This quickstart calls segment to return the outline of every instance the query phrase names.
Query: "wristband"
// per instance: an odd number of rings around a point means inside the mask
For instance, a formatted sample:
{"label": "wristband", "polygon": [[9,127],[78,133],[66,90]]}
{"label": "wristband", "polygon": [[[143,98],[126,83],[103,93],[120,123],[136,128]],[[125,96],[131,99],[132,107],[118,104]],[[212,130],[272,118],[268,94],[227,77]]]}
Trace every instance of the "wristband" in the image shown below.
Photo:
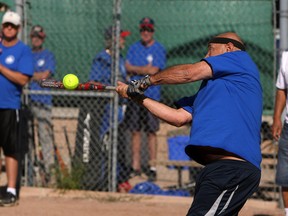
{"label": "wristband", "polygon": [[130,81],[130,82],[128,86],[127,93],[127,95],[131,98],[136,97],[140,95],[143,95],[144,93],[140,87],[141,82],[140,81],[142,80],[134,80]]}
{"label": "wristband", "polygon": [[148,75],[145,76],[145,77],[140,80],[140,87],[142,91],[144,91],[150,86],[151,86],[150,76]]}

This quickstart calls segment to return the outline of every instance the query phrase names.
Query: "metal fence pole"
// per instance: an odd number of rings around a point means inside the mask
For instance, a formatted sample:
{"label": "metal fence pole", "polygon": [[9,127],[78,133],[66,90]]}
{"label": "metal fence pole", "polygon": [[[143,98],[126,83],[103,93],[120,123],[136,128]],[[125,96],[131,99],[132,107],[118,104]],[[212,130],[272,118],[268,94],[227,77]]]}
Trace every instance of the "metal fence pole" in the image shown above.
{"label": "metal fence pole", "polygon": [[[24,26],[25,21],[24,14],[24,1],[26,0],[15,0],[15,12],[19,14],[21,16],[22,22],[21,30],[18,34],[18,38],[22,40],[23,40],[24,31],[25,29],[24,30],[25,24]],[[25,40],[24,42],[26,42]]]}
{"label": "metal fence pole", "polygon": [[280,0],[280,12],[279,10],[280,16],[280,50],[281,52],[287,49],[288,47],[288,1],[286,0]]}
{"label": "metal fence pole", "polygon": [[[120,52],[119,48],[120,30],[120,26],[121,4],[121,0],[115,0],[114,3],[113,21],[114,21],[113,41],[112,64],[112,73],[115,75],[111,77],[113,79],[111,83],[117,84],[117,81],[120,73],[119,70],[119,60]],[[117,143],[118,131],[118,105],[119,99],[118,94],[114,94],[113,106],[113,112],[113,127],[112,131],[113,131],[112,139],[111,158],[111,181],[109,185],[109,190],[115,192],[117,188],[116,189],[117,181],[117,149],[118,141]]]}

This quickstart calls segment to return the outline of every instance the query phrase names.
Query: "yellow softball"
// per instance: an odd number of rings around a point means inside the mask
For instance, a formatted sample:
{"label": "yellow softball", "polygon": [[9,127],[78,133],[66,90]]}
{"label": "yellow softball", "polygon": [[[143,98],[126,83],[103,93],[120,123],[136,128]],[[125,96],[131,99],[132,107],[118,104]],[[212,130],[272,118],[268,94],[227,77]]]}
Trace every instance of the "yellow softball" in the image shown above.
{"label": "yellow softball", "polygon": [[65,88],[65,89],[72,90],[77,88],[79,83],[79,80],[77,76],[73,74],[68,74],[64,76],[63,81],[62,81]]}

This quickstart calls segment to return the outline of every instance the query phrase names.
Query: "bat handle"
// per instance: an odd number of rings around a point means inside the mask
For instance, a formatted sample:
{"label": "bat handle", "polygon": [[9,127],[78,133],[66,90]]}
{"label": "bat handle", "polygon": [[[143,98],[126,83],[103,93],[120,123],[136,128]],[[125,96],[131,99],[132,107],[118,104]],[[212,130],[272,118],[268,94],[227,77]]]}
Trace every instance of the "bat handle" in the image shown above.
{"label": "bat handle", "polygon": [[105,90],[111,90],[115,91],[116,89],[116,87],[114,86],[107,86],[106,85]]}

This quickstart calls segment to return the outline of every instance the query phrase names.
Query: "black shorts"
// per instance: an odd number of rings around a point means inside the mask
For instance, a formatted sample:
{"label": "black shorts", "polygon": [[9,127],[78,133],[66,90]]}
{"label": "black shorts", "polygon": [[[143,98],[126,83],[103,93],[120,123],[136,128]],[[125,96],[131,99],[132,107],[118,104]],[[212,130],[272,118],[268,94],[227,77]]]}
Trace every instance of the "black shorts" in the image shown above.
{"label": "black shorts", "polygon": [[194,199],[187,215],[189,216],[212,215],[230,216],[237,215],[247,200],[253,193],[257,191],[260,181],[261,175],[261,171],[249,162],[233,160],[220,160],[209,164],[204,168],[197,177],[195,191]]}
{"label": "black shorts", "polygon": [[126,112],[125,113],[125,118],[124,122],[126,127],[131,131],[139,131],[144,130],[145,132],[152,133],[157,132],[159,129],[159,119],[150,113],[148,110],[141,106],[131,101],[129,101]]}
{"label": "black shorts", "polygon": [[19,153],[20,150],[19,145],[18,138],[19,122],[20,118],[19,114],[19,110],[11,109],[0,109],[0,136],[1,138],[0,143],[0,147],[2,148],[4,155],[9,155],[16,156],[16,153]]}

